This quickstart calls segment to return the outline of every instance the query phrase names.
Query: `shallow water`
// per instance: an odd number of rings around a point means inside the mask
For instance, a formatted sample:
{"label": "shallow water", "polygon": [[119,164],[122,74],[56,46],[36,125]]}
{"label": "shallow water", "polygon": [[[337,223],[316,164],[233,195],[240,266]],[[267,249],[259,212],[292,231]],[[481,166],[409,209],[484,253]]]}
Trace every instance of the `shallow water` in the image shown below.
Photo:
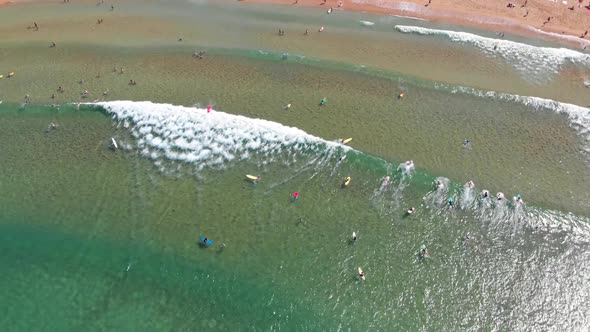
{"label": "shallow water", "polygon": [[[0,67],[17,71],[16,77],[0,80],[0,200],[0,311],[0,324],[12,330],[117,330],[154,329],[193,330],[197,327],[223,331],[250,330],[518,330],[580,331],[588,327],[588,250],[590,111],[584,107],[526,96],[537,96],[584,105],[588,100],[575,83],[588,72],[584,64],[565,63],[552,68],[534,57],[542,77],[527,75],[511,56],[519,49],[504,43],[497,54],[478,44],[486,39],[450,40],[447,31],[425,36],[396,31],[393,26],[417,22],[353,12],[329,16],[311,9],[236,4],[232,2],[133,5],[118,4],[115,14],[90,2],[58,7],[53,3],[34,8],[43,28],[38,33],[19,31],[29,19],[12,7],[0,12],[0,48]],[[326,25],[328,34],[312,33],[307,40],[292,32],[317,23]],[[505,193],[506,200],[481,199],[482,189]],[[46,49],[56,30],[63,32],[56,49]],[[119,101],[129,99],[190,106],[200,104],[201,108]],[[430,258],[420,259],[416,254],[422,243],[428,246]],[[203,60],[192,59],[191,52],[205,48],[209,51]],[[285,23],[285,39],[274,35],[277,22]],[[95,106],[74,104],[98,99],[115,100]],[[413,159],[417,169],[404,172],[403,160]],[[215,241],[207,249],[197,243],[202,235]],[[335,139],[353,137],[349,148],[334,143]],[[245,174],[261,175],[259,183],[245,181]],[[365,283],[357,279],[358,266],[368,274]],[[34,104],[19,105],[25,93],[30,95]],[[96,15],[105,15],[105,25],[95,26]],[[446,30],[450,27],[420,23],[430,29]],[[373,27],[359,26],[358,20],[375,21]],[[109,149],[111,138],[116,139],[121,149]],[[112,73],[113,66],[126,68],[124,74]],[[526,204],[511,201],[520,192]],[[353,230],[360,236],[355,244],[350,240]],[[416,214],[406,216],[408,207],[416,207]],[[472,190],[464,185],[469,179],[476,183]],[[435,190],[435,178],[446,186]],[[447,198],[454,197],[455,206],[449,208]],[[79,98],[85,88],[91,97]],[[534,46],[556,46],[536,41]],[[324,96],[329,103],[317,106]],[[350,175],[350,186],[341,184]]]}
{"label": "shallow water", "polygon": [[[101,112],[85,109],[49,115],[47,109],[25,111],[2,122],[27,135],[14,136],[10,148],[4,147],[2,202],[11,208],[2,210],[3,262],[6,296],[4,322],[18,329],[35,328],[24,319],[49,297],[59,313],[45,311],[38,323],[53,318],[50,326],[61,329],[134,327],[187,329],[195,325],[223,330],[296,328],[301,329],[424,329],[454,330],[458,326],[467,329],[523,329],[531,325],[543,330],[561,328],[564,318],[572,331],[586,326],[587,309],[583,304],[589,293],[580,278],[587,274],[586,256],[590,233],[586,218],[548,211],[529,203],[526,208],[503,204],[465,205],[464,210],[445,208],[449,193],[466,204],[471,201],[461,183],[449,184],[450,191],[431,191],[434,176],[419,171],[410,177],[397,169],[397,165],[353,151],[343,162],[337,163],[342,148],[326,146],[325,151],[284,149],[272,163],[265,154],[230,163],[224,171],[204,170],[196,173],[192,164],[167,160],[155,167],[153,162],[139,156],[129,129],[118,127]],[[541,322],[529,314],[547,308],[546,298],[562,298]],[[422,242],[428,245],[431,257],[422,262],[414,254]],[[128,150],[109,151],[109,136],[115,136]],[[216,241],[210,248],[199,248],[197,241],[202,234]],[[263,176],[257,186],[242,179],[247,172]],[[364,284],[354,278],[357,265],[368,273]],[[57,118],[61,127],[45,133],[45,122]],[[29,165],[27,169],[10,167],[15,155]],[[382,175],[388,174],[394,178],[389,189],[381,187]],[[415,205],[417,214],[404,218],[405,207]],[[348,189],[339,187],[345,175],[353,177]],[[348,243],[352,230],[359,234],[358,243]],[[297,202],[288,199],[293,190],[302,193]],[[26,286],[33,291],[14,293],[9,290]],[[461,305],[447,306],[448,300]]]}

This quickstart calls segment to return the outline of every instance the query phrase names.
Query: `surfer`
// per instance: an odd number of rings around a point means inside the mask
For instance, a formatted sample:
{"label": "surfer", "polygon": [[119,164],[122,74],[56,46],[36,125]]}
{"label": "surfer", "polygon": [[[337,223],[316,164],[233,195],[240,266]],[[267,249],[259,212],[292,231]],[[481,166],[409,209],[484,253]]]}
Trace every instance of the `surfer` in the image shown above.
{"label": "surfer", "polygon": [[390,181],[390,176],[386,176],[383,180],[382,185],[385,186],[389,185]]}
{"label": "surfer", "polygon": [[360,279],[365,280],[365,273],[360,267],[358,268],[359,272],[359,278],[362,278]]}
{"label": "surfer", "polygon": [[435,180],[436,187],[439,189],[443,188],[444,186],[443,182],[442,181],[437,179],[438,180]]}
{"label": "surfer", "polygon": [[291,106],[291,103],[289,103],[283,108],[286,110],[290,110]]}
{"label": "surfer", "polygon": [[520,194],[518,194],[514,197],[514,201],[517,203],[523,203],[522,199]]}
{"label": "surfer", "polygon": [[471,147],[471,141],[469,139],[465,139],[463,145],[466,149],[467,148]]}
{"label": "surfer", "polygon": [[357,240],[357,237],[356,232],[353,231],[352,236],[352,240],[355,241]]}
{"label": "surfer", "polygon": [[346,159],[346,155],[344,155],[340,157],[339,160],[340,161],[344,161],[342,160]]}
{"label": "surfer", "polygon": [[488,198],[489,196],[489,191],[485,190],[483,190],[482,193],[482,198]]}
{"label": "surfer", "polygon": [[499,201],[503,199],[504,199],[504,194],[502,192],[498,192],[496,196],[497,200]]}
{"label": "surfer", "polygon": [[404,92],[400,92],[398,95],[398,99],[400,99],[404,98],[405,94]]}
{"label": "surfer", "polygon": [[322,106],[324,106],[327,102],[327,98],[325,97],[323,98],[321,99],[323,100],[321,100],[319,105]]}
{"label": "surfer", "polygon": [[349,176],[347,177],[346,177],[342,184],[343,187],[347,187],[351,180],[351,177]]}
{"label": "surfer", "polygon": [[470,180],[471,181],[468,181],[466,185],[467,185],[468,188],[473,188],[474,186],[474,182]]}
{"label": "surfer", "polygon": [[453,197],[449,197],[447,201],[448,201],[448,203],[449,207],[453,207],[454,205],[454,201]]}
{"label": "surfer", "polygon": [[414,213],[416,209],[413,207],[409,208],[407,211],[407,215],[410,215]]}
{"label": "surfer", "polygon": [[428,250],[425,244],[422,244],[422,245],[419,252],[419,257],[421,258],[428,257],[429,255]]}
{"label": "surfer", "polygon": [[291,196],[294,200],[298,199],[299,195],[299,192],[294,192]]}
{"label": "surfer", "polygon": [[208,238],[206,237],[205,236],[202,240],[203,243],[208,244]]}

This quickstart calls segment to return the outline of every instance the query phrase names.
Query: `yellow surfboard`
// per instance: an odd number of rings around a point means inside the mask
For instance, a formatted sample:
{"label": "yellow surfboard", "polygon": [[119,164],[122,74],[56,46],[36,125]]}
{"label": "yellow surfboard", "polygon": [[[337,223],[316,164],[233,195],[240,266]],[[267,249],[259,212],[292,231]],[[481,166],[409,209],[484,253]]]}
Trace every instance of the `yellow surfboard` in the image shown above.
{"label": "yellow surfboard", "polygon": [[250,175],[246,175],[246,178],[250,180],[257,181],[255,180],[259,180],[259,177],[257,176]]}
{"label": "yellow surfboard", "polygon": [[352,177],[346,177],[346,178],[343,184],[344,186],[348,186],[349,182],[350,184],[351,178]]}
{"label": "yellow surfboard", "polygon": [[342,142],[342,144],[346,144],[350,142],[351,140],[352,142],[352,138],[346,138],[348,139],[344,139]]}
{"label": "yellow surfboard", "polygon": [[1,79],[5,76],[2,75],[0,75],[0,79]]}

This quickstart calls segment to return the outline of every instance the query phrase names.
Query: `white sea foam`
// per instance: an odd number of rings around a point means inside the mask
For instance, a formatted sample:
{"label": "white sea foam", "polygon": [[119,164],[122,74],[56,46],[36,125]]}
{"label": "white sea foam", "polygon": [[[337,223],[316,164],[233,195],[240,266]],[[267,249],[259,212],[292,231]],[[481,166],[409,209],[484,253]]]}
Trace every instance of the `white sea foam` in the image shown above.
{"label": "white sea foam", "polygon": [[553,100],[536,97],[515,95],[491,91],[483,91],[467,87],[455,86],[449,87],[438,83],[435,87],[447,89],[452,93],[465,93],[475,95],[484,98],[490,98],[518,103],[531,107],[534,111],[552,111],[557,113],[566,115],[571,127],[575,129],[585,142],[584,151],[590,155],[590,108],[583,107],[573,104],[558,102]]}
{"label": "white sea foam", "polygon": [[577,65],[586,66],[590,65],[590,56],[574,50],[563,48],[539,47],[507,40],[484,37],[470,33],[444,30],[431,29],[415,26],[396,25],[395,29],[403,33],[410,33],[422,35],[437,36],[442,36],[447,38],[452,41],[476,47],[486,55],[492,57],[500,57],[504,59],[522,74],[524,78],[528,79],[532,82],[541,84],[550,79],[552,75],[556,74],[565,63],[573,63]]}
{"label": "white sea foam", "polygon": [[148,102],[115,101],[98,103],[123,126],[130,129],[131,133],[135,138],[135,144],[141,155],[154,160],[159,167],[164,160],[185,162],[194,165],[196,172],[206,167],[221,168],[231,161],[248,159],[255,156],[263,156],[266,162],[283,151],[288,151],[291,158],[295,158],[294,152],[326,152],[331,153],[339,150],[347,150],[351,148],[307,134],[298,128],[285,126],[268,120],[256,119],[214,111],[210,113],[203,109]]}

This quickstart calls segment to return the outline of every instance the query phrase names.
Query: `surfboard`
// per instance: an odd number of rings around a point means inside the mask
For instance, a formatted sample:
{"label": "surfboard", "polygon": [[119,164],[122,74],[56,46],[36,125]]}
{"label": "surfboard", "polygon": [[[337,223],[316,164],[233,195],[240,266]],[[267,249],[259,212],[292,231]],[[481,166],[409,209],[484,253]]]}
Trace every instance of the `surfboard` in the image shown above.
{"label": "surfboard", "polygon": [[1,79],[5,76],[2,75],[0,75],[0,79]]}
{"label": "surfboard", "polygon": [[213,240],[207,239],[206,243],[205,241],[205,237],[200,237],[200,242],[203,243],[208,244],[206,245],[211,245],[213,244]]}
{"label": "surfboard", "polygon": [[255,181],[259,179],[258,176],[250,175],[246,175],[246,177],[247,179]]}
{"label": "surfboard", "polygon": [[344,186],[346,186],[350,183],[351,179],[350,177],[347,177],[344,182],[344,184],[343,182]]}
{"label": "surfboard", "polygon": [[348,139],[344,139],[342,142],[342,144],[346,144],[350,142],[351,140],[352,142],[352,138],[346,138]]}
{"label": "surfboard", "polygon": [[363,281],[365,280],[365,276],[363,275],[362,277],[361,274],[363,272],[361,268],[359,266],[358,269],[359,276]]}
{"label": "surfboard", "polygon": [[14,76],[14,74],[16,73],[12,72],[10,73],[9,73],[7,77],[9,77],[9,78],[13,76]]}
{"label": "surfboard", "polygon": [[118,145],[114,138],[111,138],[112,143],[112,147],[115,149],[118,149]]}

